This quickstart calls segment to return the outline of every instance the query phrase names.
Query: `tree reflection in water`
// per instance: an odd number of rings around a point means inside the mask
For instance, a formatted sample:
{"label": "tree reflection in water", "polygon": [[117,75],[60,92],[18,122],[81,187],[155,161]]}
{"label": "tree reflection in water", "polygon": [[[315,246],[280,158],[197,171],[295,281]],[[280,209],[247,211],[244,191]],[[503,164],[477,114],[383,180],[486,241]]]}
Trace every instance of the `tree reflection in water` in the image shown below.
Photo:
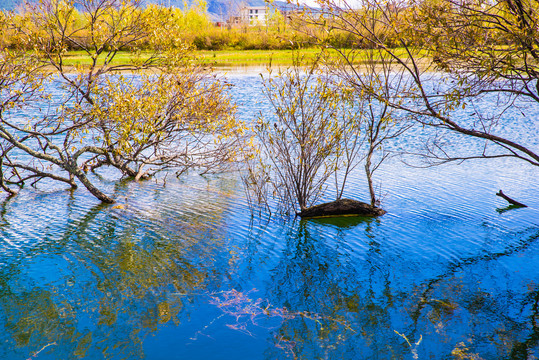
{"label": "tree reflection in water", "polygon": [[[536,244],[539,234],[538,229],[533,227],[523,232],[512,234],[512,238],[521,239],[516,246],[508,245],[506,251],[466,258],[440,266],[431,278],[418,280],[413,271],[399,273],[399,268],[407,267],[405,258],[383,261],[381,246],[384,238],[378,230],[380,222],[373,219],[349,223],[334,219],[300,221],[288,230],[286,247],[278,264],[274,266],[263,303],[274,308],[282,308],[290,315],[280,317],[280,324],[271,328],[271,336],[267,338],[275,347],[266,349],[266,358],[281,358],[285,355],[299,359],[420,358],[443,355],[458,359],[507,358],[514,359],[529,358],[538,354],[537,310],[539,297],[536,284],[532,281],[520,287],[510,283],[510,273],[499,262],[501,258],[517,254]],[[366,251],[359,267],[347,256],[346,241],[351,231],[363,231]],[[240,331],[247,332],[260,324],[244,320]],[[255,297],[244,299],[245,309],[254,301]],[[242,313],[237,304],[235,310],[228,313],[232,316]],[[524,289],[524,293],[518,293],[518,288]]]}
{"label": "tree reflection in water", "polygon": [[[539,236],[538,226],[516,227],[449,224],[447,217],[419,218],[388,215],[378,219],[345,218],[283,221],[250,216],[233,177],[225,176],[202,182],[169,182],[166,187],[152,183],[116,183],[116,197],[122,199],[118,207],[95,205],[79,194],[50,193],[31,199],[37,213],[24,217],[28,201],[22,198],[7,199],[0,207],[0,229],[4,261],[0,267],[0,318],[4,327],[0,349],[0,358],[66,359],[85,358],[240,358],[246,350],[245,358],[350,359],[377,358],[383,359],[446,358],[451,359],[532,358],[539,355],[537,266],[535,262]],[[421,251],[432,251],[436,242],[462,243],[464,235],[480,237],[481,248],[436,258],[422,255]],[[410,236],[427,236],[429,247],[412,246],[399,225],[407,221],[420,230]]]}
{"label": "tree reflection in water", "polygon": [[[144,358],[143,342],[146,336],[157,330],[159,325],[168,323],[179,324],[184,306],[192,298],[174,295],[199,293],[209,285],[217,287],[227,268],[214,264],[218,262],[229,263],[229,253],[223,246],[223,237],[216,229],[221,220],[221,213],[226,207],[201,216],[184,212],[171,223],[164,209],[145,208],[130,205],[115,207],[99,204],[81,214],[80,203],[70,201],[72,218],[68,218],[61,234],[45,234],[13,262],[0,267],[0,316],[3,320],[5,331],[0,353],[0,358],[28,357],[32,354],[42,356],[38,351],[48,345],[56,358]],[[210,202],[215,194],[210,193],[198,200]],[[57,273],[40,273],[51,269]],[[167,222],[163,224],[161,217],[167,218]]]}

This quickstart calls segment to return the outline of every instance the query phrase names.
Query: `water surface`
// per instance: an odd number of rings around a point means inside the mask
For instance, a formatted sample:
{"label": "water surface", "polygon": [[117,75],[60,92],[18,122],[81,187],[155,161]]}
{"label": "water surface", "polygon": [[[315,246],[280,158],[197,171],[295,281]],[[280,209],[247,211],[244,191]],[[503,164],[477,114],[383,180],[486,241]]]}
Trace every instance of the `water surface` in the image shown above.
{"label": "water surface", "polygon": [[[204,176],[193,173],[168,181],[120,182],[111,174],[104,174],[102,186],[119,201],[115,206],[101,204],[82,188],[75,191],[54,188],[22,191],[18,196],[0,202],[0,316],[0,359],[79,359],[418,359],[433,358],[530,359],[539,357],[539,207],[538,170],[511,159],[464,163],[424,169],[409,167],[396,158],[384,164],[376,175],[387,214],[377,219],[354,218],[306,220],[268,216],[264,213],[250,213],[238,175],[233,172]],[[241,117],[247,120],[268,109],[260,92],[259,76],[235,75],[230,77]],[[369,198],[363,174],[356,173],[345,196],[365,201]],[[530,207],[503,212],[507,204],[494,194],[500,189]],[[525,138],[537,133],[529,122],[522,125],[515,120],[507,125]],[[419,141],[421,133],[402,141]]]}

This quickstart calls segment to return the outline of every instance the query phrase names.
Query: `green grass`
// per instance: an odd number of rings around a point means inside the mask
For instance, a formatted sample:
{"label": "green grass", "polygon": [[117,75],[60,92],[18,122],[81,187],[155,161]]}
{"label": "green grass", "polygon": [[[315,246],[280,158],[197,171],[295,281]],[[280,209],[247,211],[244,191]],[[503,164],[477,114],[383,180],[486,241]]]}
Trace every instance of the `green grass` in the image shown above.
{"label": "green grass", "polygon": [[[254,66],[252,67],[271,66],[288,66],[294,64],[294,59],[298,57],[302,58],[304,62],[315,59],[320,50],[315,48],[310,49],[292,50],[252,50],[200,51],[195,51],[194,54],[202,63],[218,68],[243,67]],[[125,51],[117,52],[117,54],[111,64],[115,65],[128,64],[135,60],[140,61],[147,59],[151,56],[151,52],[132,53]],[[90,66],[91,60],[85,52],[81,51],[69,51],[65,57],[65,65],[70,66]],[[360,51],[356,53],[352,63],[359,64],[367,60],[366,53]],[[396,53],[400,56],[407,57],[403,49],[395,49]],[[104,58],[98,60],[99,65],[103,63]]]}
{"label": "green grass", "polygon": [[[145,60],[149,58],[152,52],[143,52],[139,54],[134,53],[126,51],[119,51],[116,55],[111,63],[113,65],[117,65],[128,64],[135,60]],[[86,52],[82,51],[69,51],[65,56],[64,60],[66,66],[88,66],[92,63],[91,59]],[[103,64],[105,58],[101,56],[98,60],[98,64]]]}
{"label": "green grass", "polygon": [[216,67],[253,66],[283,66],[292,65],[296,56],[304,56],[306,60],[314,59],[320,51],[319,49],[304,49],[302,50],[251,50],[229,51],[197,51],[196,55],[200,57],[204,63],[210,64]]}
{"label": "green grass", "polygon": [[[216,67],[251,66],[285,66],[292,65],[298,56],[306,62],[310,60],[314,60],[321,50],[317,48],[309,48],[311,49],[289,50],[259,50],[215,51],[197,51],[195,54],[202,59],[204,63],[212,64]],[[368,61],[367,55],[368,50],[355,50],[354,55],[348,58],[355,64],[361,64]],[[404,48],[395,48],[394,51],[396,55],[402,58],[407,58],[408,56]],[[342,59],[333,49],[328,52],[335,59]],[[425,51],[418,54],[418,58],[423,58],[428,55]],[[376,63],[376,54],[373,59]]]}
{"label": "green grass", "polygon": [[[193,54],[205,64],[211,65],[217,67],[246,66],[266,66],[273,65],[280,66],[293,64],[294,56],[305,56],[307,59],[314,58],[319,51],[317,48],[297,51],[287,50],[251,50],[229,51],[195,51]],[[85,52],[81,51],[70,51],[65,56],[65,65],[70,66],[87,66],[91,65],[91,60]],[[126,51],[122,51],[117,53],[112,62],[113,65],[128,64],[134,59],[141,60],[147,59],[151,56],[151,52],[143,52],[136,54]],[[98,59],[98,64],[103,64],[104,57]]]}

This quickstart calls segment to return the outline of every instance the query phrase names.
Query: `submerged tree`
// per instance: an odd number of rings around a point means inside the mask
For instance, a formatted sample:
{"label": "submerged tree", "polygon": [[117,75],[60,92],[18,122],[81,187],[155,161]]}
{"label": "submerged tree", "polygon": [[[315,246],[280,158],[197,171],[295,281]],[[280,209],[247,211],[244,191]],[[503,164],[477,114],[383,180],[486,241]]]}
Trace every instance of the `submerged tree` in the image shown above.
{"label": "submerged tree", "polygon": [[[358,94],[353,83],[336,81],[334,76],[323,71],[315,64],[307,68],[296,66],[280,72],[277,77],[269,78],[265,84],[265,93],[274,112],[274,118],[261,116],[255,129],[256,149],[254,157],[249,163],[249,174],[245,179],[249,190],[255,193],[261,202],[268,202],[268,193],[278,200],[284,212],[299,209],[298,216],[308,216],[350,214],[379,215],[384,213],[375,207],[376,202],[371,175],[386,155],[382,156],[375,165],[371,162],[375,148],[379,148],[394,133],[387,131],[390,115],[386,109],[376,107],[371,98]],[[366,158],[366,168],[371,198],[371,206],[355,200],[343,199],[349,175]],[[313,206],[323,195],[333,181],[336,201]]]}
{"label": "submerged tree", "polygon": [[270,190],[281,203],[285,211],[298,207],[302,210],[312,205],[321,195],[328,179],[336,168],[335,155],[338,150],[340,137],[338,129],[340,99],[341,95],[336,88],[316,75],[314,65],[304,73],[302,69],[296,66],[279,73],[278,77],[270,78],[265,84],[265,93],[274,110],[275,120],[261,116],[256,126],[255,132],[258,148],[254,164],[251,168],[249,180],[256,186],[262,187],[270,183]]}
{"label": "submerged tree", "polygon": [[[33,53],[3,50],[1,54],[0,89],[1,187],[10,193],[15,193],[13,186],[20,187],[29,182],[34,184],[44,179],[63,181],[76,188],[78,179],[94,196],[105,202],[115,201],[95,186],[87,176],[87,171],[106,166],[117,168],[124,176],[142,178],[169,167],[178,170],[194,167],[211,168],[234,157],[234,150],[243,127],[234,119],[234,110],[225,91],[227,86],[190,58],[188,49],[174,47],[164,38],[148,32],[148,20],[140,10],[138,2],[81,0],[68,2],[47,0],[31,6],[25,15],[30,26],[17,29],[21,40],[34,47]],[[69,66],[66,48],[74,46],[82,50],[87,65]],[[136,51],[138,44],[151,40],[156,51],[143,57]],[[131,59],[115,63],[119,50],[131,49]]]}
{"label": "submerged tree", "polygon": [[[333,48],[343,57],[335,60],[333,55],[329,52],[325,63],[334,81],[338,81],[349,88],[349,98],[359,110],[355,116],[359,118],[356,129],[353,125],[351,131],[343,130],[342,152],[344,156],[343,165],[346,171],[342,172],[344,177],[363,160],[369,190],[371,206],[379,205],[381,199],[376,193],[373,177],[374,173],[391,154],[388,143],[402,134],[412,126],[407,120],[406,114],[399,114],[389,103],[399,101],[400,93],[404,87],[402,72],[395,68],[393,62],[377,49],[362,50],[361,55],[365,62],[359,67],[351,64],[354,50],[348,50]],[[341,190],[341,197],[344,190],[344,181]],[[340,172],[335,172],[336,179]]]}

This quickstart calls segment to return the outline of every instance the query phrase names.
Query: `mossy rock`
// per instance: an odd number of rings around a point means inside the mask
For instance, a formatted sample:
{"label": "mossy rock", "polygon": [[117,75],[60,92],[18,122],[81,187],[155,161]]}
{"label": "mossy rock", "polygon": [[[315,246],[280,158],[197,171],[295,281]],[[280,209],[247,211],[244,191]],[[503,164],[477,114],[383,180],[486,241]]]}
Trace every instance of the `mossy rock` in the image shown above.
{"label": "mossy rock", "polygon": [[341,199],[332,202],[316,205],[301,211],[297,215],[303,218],[321,217],[328,216],[379,216],[384,214],[387,212],[382,209],[363,202],[349,199]]}

